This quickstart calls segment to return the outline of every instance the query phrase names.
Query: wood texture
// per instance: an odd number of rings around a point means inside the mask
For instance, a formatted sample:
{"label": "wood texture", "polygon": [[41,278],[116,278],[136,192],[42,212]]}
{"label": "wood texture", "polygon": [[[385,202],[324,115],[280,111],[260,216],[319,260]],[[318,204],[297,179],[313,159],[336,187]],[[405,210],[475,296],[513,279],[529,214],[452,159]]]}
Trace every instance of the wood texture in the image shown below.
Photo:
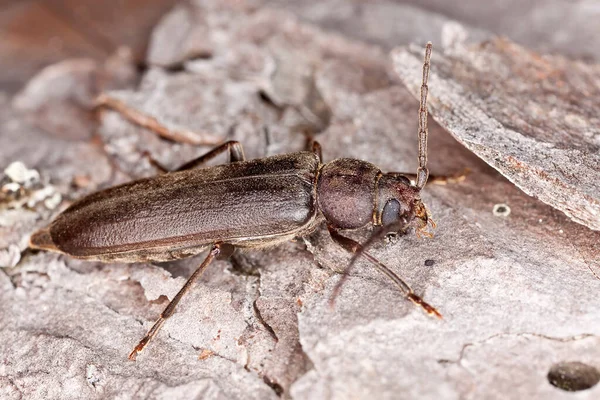
{"label": "wood texture", "polygon": [[[212,264],[154,341],[133,364],[126,357],[203,257],[157,265],[98,264],[26,249],[29,235],[74,201],[98,189],[156,174],[144,152],[173,168],[211,148],[169,141],[107,108],[98,113],[97,130],[76,119],[94,135],[73,134],[73,114],[64,113],[49,130],[34,115],[58,101],[66,109],[70,96],[48,96],[60,81],[38,74],[42,94],[20,93],[43,108],[18,108],[15,96],[0,93],[0,381],[0,399],[122,398],[217,399],[395,399],[399,398],[498,399],[600,399],[600,386],[569,394],[548,382],[548,373],[566,362],[577,362],[599,370],[600,350],[600,233],[574,221],[555,208],[527,194],[450,135],[434,118],[449,112],[433,101],[430,121],[429,166],[432,174],[456,174],[468,167],[471,171],[466,180],[452,185],[426,185],[422,197],[438,226],[432,239],[418,238],[412,234],[373,247],[372,252],[445,316],[443,322],[426,316],[366,263],[359,262],[332,309],[328,300],[350,256],[332,241],[324,226],[307,238],[254,252],[242,252]],[[501,95],[494,98],[516,116],[532,117],[518,89],[527,85],[547,56],[532,58],[530,51],[507,45],[528,62],[515,78],[508,75],[506,88],[498,86],[498,76],[480,79],[492,67],[474,61],[488,58],[508,73],[515,57],[490,44],[468,51],[465,66],[479,67],[468,77],[451,51],[465,36],[467,45],[498,33],[537,50],[593,59],[597,35],[582,34],[598,28],[590,1],[409,1],[325,1],[285,2],[193,0],[167,14],[155,28],[140,84],[106,92],[164,127],[221,140],[240,140],[249,159],[304,150],[306,129],[318,133],[326,161],[345,156],[366,160],[386,171],[417,172],[417,102],[412,94],[420,81],[422,47],[427,39],[434,41],[430,98],[446,93],[450,82],[462,82],[469,88],[455,93],[476,102],[495,118],[511,118],[488,104],[495,96],[482,97],[491,88]],[[395,72],[387,51],[412,42],[420,44],[406,54],[407,90]],[[22,161],[39,179],[19,183],[2,171],[14,161]],[[64,64],[60,70],[67,83],[74,70]],[[68,137],[60,135],[59,120],[72,129]],[[352,232],[353,239],[366,240],[369,231]],[[550,106],[534,89],[535,105]],[[562,116],[564,103],[558,98],[554,112]],[[540,127],[555,123],[540,113]],[[560,161],[568,172],[575,163],[571,159]],[[587,67],[577,66],[577,76],[588,76]],[[569,152],[569,142],[560,142],[556,149]],[[548,83],[562,81],[549,74]]]}
{"label": "wood texture", "polygon": [[[430,101],[434,118],[459,141],[527,193],[562,211],[575,221],[600,231],[600,121],[598,110],[600,103],[600,66],[557,57],[543,56],[527,50],[505,39],[496,39],[477,46],[459,46],[437,55],[432,72],[432,87]],[[414,95],[418,95],[418,67],[420,60],[419,48],[410,53],[404,50],[396,50],[393,55],[396,70]]]}

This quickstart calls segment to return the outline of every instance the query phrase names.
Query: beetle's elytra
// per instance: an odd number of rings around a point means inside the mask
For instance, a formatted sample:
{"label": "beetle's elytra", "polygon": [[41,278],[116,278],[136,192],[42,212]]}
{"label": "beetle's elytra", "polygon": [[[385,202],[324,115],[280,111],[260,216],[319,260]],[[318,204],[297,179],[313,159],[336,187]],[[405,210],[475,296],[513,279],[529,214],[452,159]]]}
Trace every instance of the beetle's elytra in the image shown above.
{"label": "beetle's elytra", "polygon": [[[167,261],[192,256],[210,247],[209,254],[166,308],[148,333],[128,356],[132,360],[157,333],[164,322],[173,313],[178,302],[213,259],[235,247],[257,248],[285,241],[311,232],[320,222],[325,221],[334,241],[354,254],[348,269],[359,256],[363,256],[394,281],[410,300],[419,305],[429,314],[441,317],[439,312],[416,295],[404,281],[365,250],[373,241],[387,234],[403,232],[414,226],[417,233],[429,235],[426,226],[434,224],[419,195],[428,178],[427,161],[427,84],[432,46],[429,42],[426,47],[419,113],[419,165],[413,186],[407,176],[412,174],[384,173],[368,162],[343,158],[323,164],[319,144],[315,142],[306,151],[247,161],[239,142],[230,141],[174,171],[103,190],[76,201],[47,227],[33,234],[30,241],[30,247],[63,253],[76,258],[113,262]],[[342,234],[340,230],[361,228],[370,224],[378,228],[370,239],[362,245]],[[198,168],[222,152],[229,152],[230,163],[206,168]],[[334,291],[334,298],[347,275],[343,275]]]}
{"label": "beetle's elytra", "polygon": [[34,245],[60,251],[75,257],[93,260],[123,262],[168,261],[196,254],[213,243],[219,242],[248,247],[288,239],[297,235],[313,223],[317,213],[316,200],[312,189],[316,180],[319,164],[317,156],[309,151],[256,160],[226,164],[209,168],[185,170],[136,181],[92,194],[76,202],[56,218],[41,237],[36,234],[31,238]]}

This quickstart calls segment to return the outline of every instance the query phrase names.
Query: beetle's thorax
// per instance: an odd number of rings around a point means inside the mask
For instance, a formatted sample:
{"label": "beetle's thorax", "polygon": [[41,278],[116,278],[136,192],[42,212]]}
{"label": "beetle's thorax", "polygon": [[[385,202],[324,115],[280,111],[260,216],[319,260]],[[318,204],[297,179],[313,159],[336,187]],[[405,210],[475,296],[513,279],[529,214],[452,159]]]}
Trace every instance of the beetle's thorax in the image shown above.
{"label": "beetle's thorax", "polygon": [[377,197],[376,193],[377,181],[382,174],[376,166],[370,163],[354,159],[341,158],[327,163],[321,169],[317,185],[317,199],[319,208],[329,224],[339,229],[354,229],[362,227],[372,221]]}

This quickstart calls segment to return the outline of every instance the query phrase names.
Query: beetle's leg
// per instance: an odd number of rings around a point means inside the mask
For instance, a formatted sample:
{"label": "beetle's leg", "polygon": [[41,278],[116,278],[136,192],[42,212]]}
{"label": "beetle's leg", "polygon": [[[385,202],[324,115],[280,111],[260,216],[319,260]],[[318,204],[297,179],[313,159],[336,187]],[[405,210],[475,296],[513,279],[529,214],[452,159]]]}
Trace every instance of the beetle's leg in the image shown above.
{"label": "beetle's leg", "polygon": [[322,156],[322,148],[319,142],[318,142],[312,138],[308,138],[307,146],[308,150],[314,153],[318,156],[320,162],[322,162],[323,157]]}
{"label": "beetle's leg", "polygon": [[196,168],[201,166],[224,152],[229,151],[229,162],[245,161],[245,157],[242,145],[237,141],[228,141],[214,148],[205,154],[184,164],[174,171],[179,171]]}
{"label": "beetle's leg", "polygon": [[141,352],[150,341],[158,332],[166,320],[173,314],[176,307],[180,300],[202,274],[208,266],[221,252],[221,248],[219,244],[214,244],[206,258],[197,269],[189,278],[183,286],[163,311],[158,319],[129,355],[129,360],[135,360],[138,353]]}
{"label": "beetle's leg", "polygon": [[[430,184],[444,185],[449,184],[453,184],[461,182],[465,180],[470,171],[467,167],[464,170],[456,174],[452,175],[429,175],[428,182]],[[411,180],[411,181],[416,182],[417,174],[413,173],[398,173],[404,176]]]}
{"label": "beetle's leg", "polygon": [[348,276],[349,271],[359,256],[363,256],[375,266],[377,270],[391,279],[406,296],[410,300],[424,309],[427,314],[442,318],[442,316],[435,308],[424,301],[420,296],[416,295],[410,286],[391,270],[377,259],[366,252],[361,244],[352,239],[342,235],[332,227],[328,227],[332,239],[344,249],[353,254],[353,257],[341,278],[335,286],[331,296],[332,304]]}
{"label": "beetle's leg", "polygon": [[142,153],[142,157],[145,157],[153,167],[161,173],[167,173],[171,171],[167,168],[168,167],[163,166],[160,162],[153,158],[149,151],[145,151]]}
{"label": "beetle's leg", "polygon": [[163,138],[177,142],[198,145],[209,145],[218,143],[223,139],[219,136],[204,132],[201,133],[184,130],[172,130],[160,123],[157,119],[131,107],[118,99],[105,94],[102,94],[96,98],[96,108],[104,107],[109,108],[119,113],[128,120],[144,128],[151,130]]}
{"label": "beetle's leg", "polygon": [[[237,141],[228,141],[214,148],[207,153],[186,163],[172,171],[179,171],[196,168],[201,166],[225,151],[229,151],[229,162],[244,161],[245,157],[242,145]],[[173,172],[165,167],[152,157],[150,153],[145,151],[141,154],[148,159],[152,166],[162,173]]]}

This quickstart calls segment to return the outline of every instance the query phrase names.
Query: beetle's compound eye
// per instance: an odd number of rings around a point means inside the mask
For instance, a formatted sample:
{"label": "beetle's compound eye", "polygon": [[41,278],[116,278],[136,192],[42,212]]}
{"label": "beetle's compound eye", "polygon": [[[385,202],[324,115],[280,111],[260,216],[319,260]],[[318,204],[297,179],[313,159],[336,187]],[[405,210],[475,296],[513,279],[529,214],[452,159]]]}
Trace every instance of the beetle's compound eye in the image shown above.
{"label": "beetle's compound eye", "polygon": [[390,225],[399,221],[400,215],[400,211],[401,207],[399,202],[395,199],[391,199],[387,201],[384,207],[381,218],[381,222],[383,226]]}

